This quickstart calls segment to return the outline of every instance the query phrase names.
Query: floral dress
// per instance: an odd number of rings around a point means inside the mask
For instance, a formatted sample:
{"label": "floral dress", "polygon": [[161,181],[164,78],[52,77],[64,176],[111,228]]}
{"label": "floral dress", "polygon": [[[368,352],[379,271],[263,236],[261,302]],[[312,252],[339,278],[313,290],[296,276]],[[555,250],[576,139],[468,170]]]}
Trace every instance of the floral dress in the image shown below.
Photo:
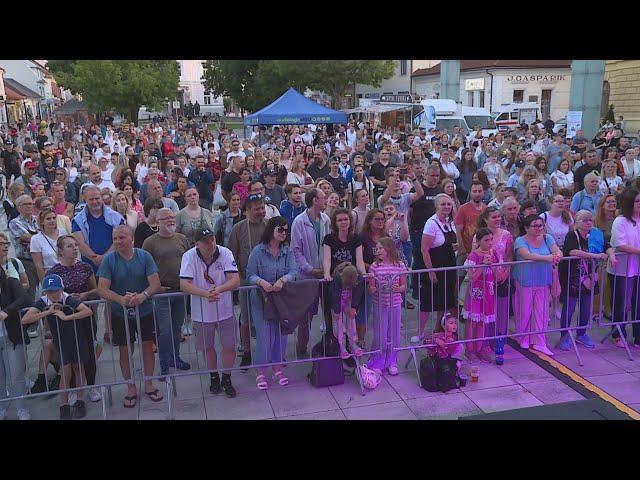
{"label": "floral dress", "polygon": [[[485,268],[482,274],[478,279],[470,278],[469,298],[465,308],[469,313],[469,318],[474,322],[481,322],[488,323],[495,322],[495,317],[496,307],[495,300],[496,280],[493,269]],[[484,254],[479,250],[474,250],[468,257],[465,262],[465,266],[483,265]],[[494,249],[491,249],[492,263],[498,263],[499,258]],[[471,269],[475,271],[478,269]]]}

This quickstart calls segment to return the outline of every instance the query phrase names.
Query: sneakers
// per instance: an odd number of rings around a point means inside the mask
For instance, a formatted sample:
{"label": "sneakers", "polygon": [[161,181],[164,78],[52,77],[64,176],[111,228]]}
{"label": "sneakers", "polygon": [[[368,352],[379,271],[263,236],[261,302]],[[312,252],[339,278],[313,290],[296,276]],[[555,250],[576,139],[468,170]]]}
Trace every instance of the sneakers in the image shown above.
{"label": "sneakers", "polygon": [[88,396],[90,401],[93,402],[98,402],[102,400],[102,396],[100,390],[96,388],[92,388],[94,389],[90,389]]}
{"label": "sneakers", "polygon": [[[251,352],[245,352],[242,356],[242,361],[241,359],[240,367],[247,367],[251,365],[252,361]],[[246,371],[249,369],[247,368],[242,371]]]}
{"label": "sneakers", "polygon": [[570,349],[570,341],[569,336],[570,335],[566,334],[561,337],[561,339],[559,345],[560,350],[567,351],[571,350]]}
{"label": "sneakers", "polygon": [[535,350],[545,354],[549,356],[554,356],[554,354],[546,345],[542,344],[535,344],[531,347]]}
{"label": "sneakers", "polygon": [[86,415],[86,406],[84,401],[82,400],[78,400],[75,404],[73,410],[73,418],[78,419],[84,418]]}
{"label": "sneakers", "polygon": [[17,415],[19,420],[31,420],[31,417],[30,412],[26,409],[18,409],[17,411]]}
{"label": "sneakers", "polygon": [[175,365],[171,363],[170,362],[170,367],[177,368],[178,370],[182,370],[186,371],[191,369],[191,365],[187,362],[183,361],[182,359],[178,357],[175,362]]}
{"label": "sneakers", "polygon": [[591,349],[595,348],[595,344],[594,343],[586,333],[585,334],[577,336],[575,341],[583,345],[587,348]]}
{"label": "sneakers", "polygon": [[60,420],[72,420],[72,411],[70,405],[67,404],[60,407]]}
{"label": "sneakers", "polygon": [[527,336],[520,344],[521,348],[525,349],[529,349],[530,347],[530,343],[528,338]]}
{"label": "sneakers", "polygon": [[217,395],[217,394],[221,393],[222,389],[219,375],[211,378],[210,388],[209,389],[211,394]]}
{"label": "sneakers", "polygon": [[407,300],[406,303],[406,308],[411,310],[415,309],[415,304]]}
{"label": "sneakers", "polygon": [[229,376],[223,376],[221,384],[223,390],[227,397],[232,398],[236,397],[237,393],[231,382],[231,377]]}
{"label": "sneakers", "polygon": [[413,345],[414,344],[420,343],[420,337],[416,335],[415,335],[411,337],[410,341]]}
{"label": "sneakers", "polygon": [[7,416],[7,411],[6,409],[2,409],[1,411],[0,409],[0,421],[5,420],[6,420]]}
{"label": "sneakers", "polygon": [[74,406],[78,400],[76,392],[71,392],[69,395],[69,405]]}
{"label": "sneakers", "polygon": [[388,367],[388,371],[390,375],[394,376],[398,375],[398,370],[397,366],[393,365]]}
{"label": "sneakers", "polygon": [[625,348],[624,341],[620,338],[622,337],[617,337],[619,338],[615,338],[614,343],[616,347],[621,348]]}

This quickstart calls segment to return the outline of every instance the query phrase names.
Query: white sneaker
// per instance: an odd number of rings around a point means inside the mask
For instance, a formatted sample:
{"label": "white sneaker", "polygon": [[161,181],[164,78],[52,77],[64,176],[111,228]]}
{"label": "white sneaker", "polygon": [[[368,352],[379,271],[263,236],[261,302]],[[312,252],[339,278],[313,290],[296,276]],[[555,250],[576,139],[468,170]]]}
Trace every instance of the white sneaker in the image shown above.
{"label": "white sneaker", "polygon": [[7,416],[7,410],[5,409],[1,410],[0,411],[0,421],[5,420],[6,420]]}
{"label": "white sneaker", "polygon": [[31,417],[30,412],[26,409],[18,409],[17,411],[17,415],[19,420],[31,420]]}
{"label": "white sneaker", "polygon": [[182,334],[185,336],[192,336],[193,334],[192,324],[190,323],[185,323],[183,326],[182,330]]}
{"label": "white sneaker", "polygon": [[70,406],[74,406],[77,401],[77,393],[73,392],[69,394],[68,401]]}
{"label": "white sneaker", "polygon": [[536,344],[532,345],[533,349],[545,354],[549,356],[554,356],[554,354],[546,345],[542,344]]}
{"label": "white sneaker", "polygon": [[394,376],[398,375],[398,370],[397,366],[391,366],[387,368],[390,375]]}
{"label": "white sneaker", "polygon": [[420,343],[420,337],[416,335],[415,335],[411,337],[410,342],[414,344]]}
{"label": "white sneaker", "polygon": [[527,338],[520,343],[521,348],[525,349],[529,349],[530,347],[529,339]]}
{"label": "white sneaker", "polygon": [[90,389],[88,397],[91,402],[98,402],[102,400],[102,396],[100,390],[96,388],[92,388],[94,389]]}
{"label": "white sneaker", "polygon": [[25,382],[27,390],[30,390],[35,384],[35,382],[29,378],[27,377],[25,377]]}

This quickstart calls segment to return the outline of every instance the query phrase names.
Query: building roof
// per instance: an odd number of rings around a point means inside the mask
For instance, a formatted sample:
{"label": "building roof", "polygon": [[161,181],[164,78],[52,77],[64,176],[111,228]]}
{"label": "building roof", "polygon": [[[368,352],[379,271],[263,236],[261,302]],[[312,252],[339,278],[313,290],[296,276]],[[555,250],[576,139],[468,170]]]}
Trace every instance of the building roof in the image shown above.
{"label": "building roof", "polygon": [[45,67],[36,61],[35,60],[31,60],[31,63],[35,65],[39,70],[43,72],[44,75],[48,77],[52,77],[52,75],[50,71]]}
{"label": "building roof", "polygon": [[[460,72],[464,71],[482,69],[509,68],[538,68],[542,67],[561,68],[570,68],[571,64],[571,60],[460,60]],[[411,73],[413,77],[440,74],[441,62],[432,67],[425,69],[419,69]]]}
{"label": "building roof", "polygon": [[8,86],[21,95],[28,98],[42,98],[40,94],[37,93],[13,79],[4,77],[5,87],[6,88],[8,84]]}
{"label": "building roof", "polygon": [[[7,99],[8,100],[13,101],[25,99],[28,98],[25,96],[20,94],[20,93],[13,89],[11,87],[9,84],[5,83],[5,91]],[[6,78],[5,81],[6,83]]]}

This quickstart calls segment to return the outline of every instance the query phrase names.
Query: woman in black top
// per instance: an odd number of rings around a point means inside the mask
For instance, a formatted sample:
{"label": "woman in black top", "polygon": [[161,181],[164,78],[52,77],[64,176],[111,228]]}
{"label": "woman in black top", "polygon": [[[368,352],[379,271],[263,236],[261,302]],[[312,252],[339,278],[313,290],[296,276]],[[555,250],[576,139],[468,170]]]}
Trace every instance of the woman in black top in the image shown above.
{"label": "woman in black top", "polygon": [[[323,261],[324,279],[327,281],[332,281],[332,274],[337,266],[344,262],[348,262],[355,266],[358,271],[361,275],[366,275],[366,269],[363,257],[363,244],[361,238],[354,234],[354,223],[349,209],[338,208],[331,219],[331,223],[332,233],[326,235],[323,241]],[[366,331],[366,317],[363,317],[364,321],[359,323],[356,318],[358,336],[358,340],[362,345]],[[325,299],[325,305],[331,305],[330,289],[324,289]],[[325,317],[326,327],[328,332],[332,331],[331,318]]]}
{"label": "woman in black top", "polygon": [[148,198],[145,202],[144,207],[144,211],[146,219],[145,221],[139,223],[135,231],[134,238],[134,244],[135,248],[142,248],[142,245],[147,238],[158,232],[158,228],[155,217],[158,210],[164,207],[161,199],[156,199]]}

